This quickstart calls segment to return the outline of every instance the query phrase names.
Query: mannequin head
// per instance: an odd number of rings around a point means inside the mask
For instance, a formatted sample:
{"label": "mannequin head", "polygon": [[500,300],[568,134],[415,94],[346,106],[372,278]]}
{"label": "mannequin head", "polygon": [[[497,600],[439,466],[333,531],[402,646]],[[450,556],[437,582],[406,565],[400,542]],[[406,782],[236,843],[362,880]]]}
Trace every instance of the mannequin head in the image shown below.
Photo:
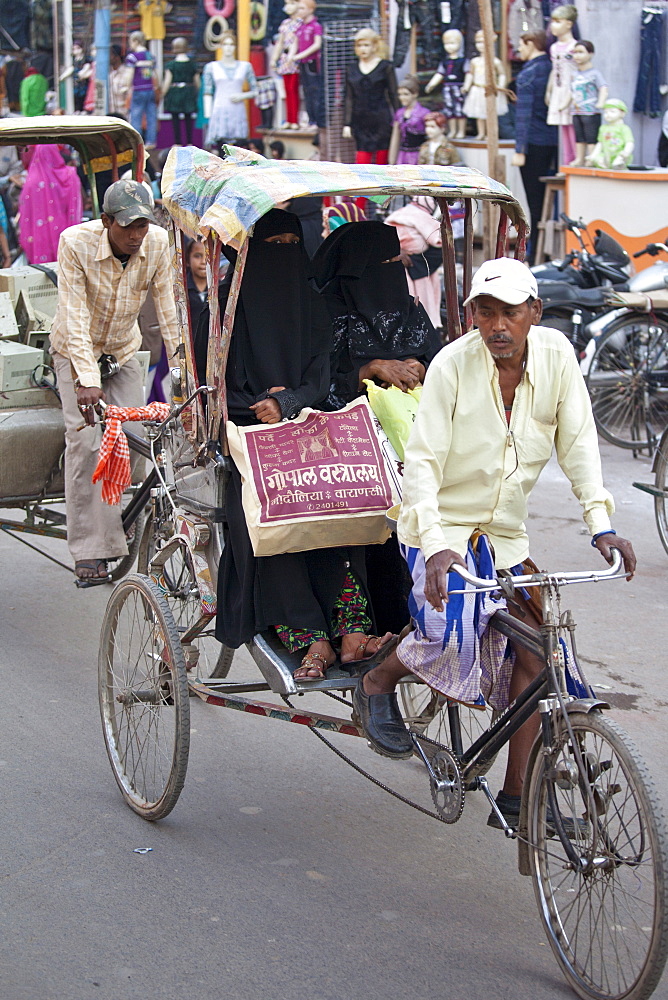
{"label": "mannequin head", "polygon": [[365,28],[357,32],[354,37],[354,51],[358,59],[363,60],[370,60],[377,56],[380,40],[379,36],[371,29]]}
{"label": "mannequin head", "polygon": [[441,112],[433,112],[425,116],[424,122],[425,132],[429,141],[440,139],[444,137],[447,124],[447,119]]}
{"label": "mannequin head", "polygon": [[595,50],[592,42],[587,40],[579,40],[574,47],[571,54],[572,59],[578,70],[589,69],[592,62],[592,56]]}
{"label": "mannequin head", "polygon": [[[484,33],[482,30],[478,30],[475,35],[474,42],[477,52],[482,55],[484,52]],[[496,32],[494,35],[494,41],[496,38]]]}
{"label": "mannequin head", "polygon": [[129,42],[130,48],[134,51],[144,48],[146,43],[145,34],[141,31],[133,31],[129,37]]}
{"label": "mannequin head", "polygon": [[298,5],[297,0],[285,0],[283,8],[284,12],[291,18],[298,16],[297,13]]}
{"label": "mannequin head", "polygon": [[455,58],[461,55],[464,41],[462,32],[456,29],[449,29],[443,33],[442,38],[444,49],[449,56]]}
{"label": "mannequin head", "polygon": [[186,54],[188,50],[188,43],[185,37],[178,37],[173,40],[171,46],[172,51],[175,55],[182,54]]}
{"label": "mannequin head", "polygon": [[72,56],[74,60],[79,60],[85,58],[84,50],[82,44],[78,41],[74,41],[72,47]]}
{"label": "mannequin head", "polygon": [[578,14],[575,6],[571,4],[565,4],[554,9],[551,16],[550,30],[558,40],[572,33],[572,29],[577,19]]}
{"label": "mannequin head", "polygon": [[316,7],[317,7],[315,0],[299,0],[297,7],[297,14],[305,21],[307,21],[315,16]]}
{"label": "mannequin head", "polygon": [[398,85],[398,97],[400,102],[403,107],[410,107],[416,103],[419,93],[419,85],[418,80],[414,77],[408,76]]}
{"label": "mannequin head", "polygon": [[110,46],[109,59],[111,69],[114,70],[118,69],[123,63],[123,56],[121,46],[114,44]]}
{"label": "mannequin head", "polygon": [[519,57],[523,61],[529,61],[545,52],[547,48],[547,37],[545,31],[540,29],[535,31],[523,33],[520,37],[518,48]]}
{"label": "mannequin head", "polygon": [[233,33],[229,31],[221,32],[219,39],[219,45],[222,51],[223,59],[233,59],[236,51],[236,39]]}
{"label": "mannequin head", "polygon": [[616,99],[611,99],[606,101],[603,107],[603,119],[608,124],[612,124],[623,121],[624,118],[628,111],[626,104],[622,100]]}

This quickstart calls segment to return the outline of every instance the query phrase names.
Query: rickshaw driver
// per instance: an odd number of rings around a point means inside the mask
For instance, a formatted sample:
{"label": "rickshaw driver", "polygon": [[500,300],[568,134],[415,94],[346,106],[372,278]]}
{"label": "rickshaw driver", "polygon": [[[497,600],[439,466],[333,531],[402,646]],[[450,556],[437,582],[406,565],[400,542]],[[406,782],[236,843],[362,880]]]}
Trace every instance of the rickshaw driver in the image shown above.
{"label": "rickshaw driver", "polygon": [[[60,272],[57,307],[50,339],[66,430],[65,483],[68,545],[75,561],[75,575],[85,586],[107,581],[107,560],[128,554],[119,508],[102,503],[100,485],[91,484],[99,447],[99,431],[87,428],[78,432],[82,417],[92,429],[95,424],[95,409],[101,400],[124,406],[141,406],[145,403],[141,366],[135,356],[142,340],[136,318],[151,287],[161,331],[169,359],[175,354],[179,343],[167,232],[156,225],[151,226],[153,199],[146,186],[133,180],[119,180],[106,190],[101,219],[70,227],[61,234],[58,251]],[[119,366],[117,373],[106,379],[104,391],[98,360],[103,355],[113,355]]]}
{"label": "rickshaw driver", "polygon": [[[507,654],[507,640],[486,623],[503,602],[480,592],[465,599],[448,593],[448,570],[455,564],[467,565],[476,576],[494,576],[494,567],[510,567],[513,573],[534,572],[524,522],[528,497],[555,444],[559,462],[580,502],[594,545],[610,563],[612,546],[621,551],[628,580],[633,576],[637,562],[630,542],[615,535],[608,518],[615,505],[603,486],[596,430],[588,395],[572,347],[560,332],[538,325],[542,311],[535,278],[520,261],[504,258],[485,262],[474,277],[470,296],[478,329],[449,344],[436,356],[427,373],[418,414],[405,452],[404,491],[397,532],[414,581],[409,604],[415,629],[359,680],[352,699],[368,740],[379,753],[396,758],[411,757],[413,744],[397,706],[395,687],[400,678],[412,672],[444,695],[468,704],[481,703],[481,693],[494,707],[505,708],[537,675],[544,664],[520,646],[514,647],[514,666]],[[496,803],[510,825],[517,825],[524,772],[539,723],[537,714],[511,738],[505,781]],[[539,610],[518,593],[520,609],[509,606],[510,613],[539,629]],[[461,577],[452,573],[451,589],[462,590]],[[487,824],[501,828],[493,811]]]}

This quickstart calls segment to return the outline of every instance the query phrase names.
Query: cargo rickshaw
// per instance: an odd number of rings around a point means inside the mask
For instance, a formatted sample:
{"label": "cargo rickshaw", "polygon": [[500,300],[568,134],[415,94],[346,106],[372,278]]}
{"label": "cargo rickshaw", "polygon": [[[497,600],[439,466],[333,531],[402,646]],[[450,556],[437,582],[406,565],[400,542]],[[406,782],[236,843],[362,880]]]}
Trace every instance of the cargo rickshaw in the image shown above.
{"label": "cargo rickshaw", "polygon": [[[545,670],[509,708],[497,714],[460,707],[409,676],[402,685],[404,714],[432,797],[429,809],[382,782],[345,754],[335,734],[364,737],[352,709],[350,664],[334,663],[322,681],[304,683],[292,676],[300,659],[283,648],[273,633],[256,634],[248,649],[258,671],[240,679],[230,670],[234,651],[218,647],[211,631],[216,609],[216,572],[225,538],[225,495],[230,459],[226,426],[225,365],[250,233],[256,220],[273,207],[296,197],[345,195],[383,200],[398,195],[430,195],[440,204],[448,337],[461,334],[454,249],[448,205],[457,200],[465,205],[464,297],[471,281],[474,215],[480,202],[492,203],[498,214],[497,256],[507,253],[513,227],[515,256],[523,258],[527,227],[520,206],[504,186],[467,167],[385,166],[267,161],[231,147],[223,160],[192,147],[172,150],[163,175],[163,199],[171,215],[175,289],[182,334],[180,367],[173,371],[173,407],[164,422],[146,427],[159,484],[152,490],[151,509],[139,553],[140,572],[121,581],[112,594],[103,621],[99,659],[99,697],[105,743],[115,778],[126,802],[139,816],[154,822],[171,812],[184,785],[189,751],[189,694],[209,704],[305,726],[362,774],[408,804],[448,825],[461,817],[467,795],[477,791],[497,808],[485,776],[499,750],[533,713],[539,710],[542,730],[529,761],[519,824],[513,829],[498,812],[504,834],[517,842],[519,872],[532,877],[539,910],[551,947],[571,987],[581,997],[637,1000],[650,995],[662,975],[668,944],[666,881],[668,839],[656,792],[647,769],[625,734],[602,714],[609,707],[596,697],[578,662],[572,615],[561,608],[561,592],[567,584],[621,578],[619,556],[607,570],[545,573],[488,581],[461,570],[463,593],[528,586],[540,588],[544,624],[538,632],[501,610],[494,615],[493,627],[543,658]],[[210,322],[206,384],[197,382],[184,281],[184,237],[206,241],[210,271]],[[218,316],[216,291],[222,243],[238,251],[225,314]],[[333,714],[302,707],[305,695],[329,698]],[[567,680],[568,666],[579,664],[582,687],[574,694]]]}
{"label": "cargo rickshaw", "polygon": [[[28,542],[25,535],[67,539],[66,516],[60,508],[64,501],[64,427],[55,376],[48,364],[48,335],[57,297],[57,263],[36,267],[26,266],[0,271],[0,348],[4,374],[0,402],[0,529],[72,572],[72,568]],[[141,181],[144,170],[144,149],[142,136],[123,119],[98,116],[39,116],[0,120],[0,146],[21,146],[40,144],[67,144],[76,150],[89,184],[93,218],[101,216],[97,179],[105,174],[110,182],[119,179],[119,171],[132,170],[132,176]],[[150,472],[147,484],[127,491],[123,503],[123,516],[128,542],[128,556],[109,562],[110,578],[115,581],[127,573],[135,561],[141,538],[145,509],[155,477]],[[130,444],[148,457],[145,443],[137,436]],[[13,515],[16,510],[24,512],[21,520]]]}

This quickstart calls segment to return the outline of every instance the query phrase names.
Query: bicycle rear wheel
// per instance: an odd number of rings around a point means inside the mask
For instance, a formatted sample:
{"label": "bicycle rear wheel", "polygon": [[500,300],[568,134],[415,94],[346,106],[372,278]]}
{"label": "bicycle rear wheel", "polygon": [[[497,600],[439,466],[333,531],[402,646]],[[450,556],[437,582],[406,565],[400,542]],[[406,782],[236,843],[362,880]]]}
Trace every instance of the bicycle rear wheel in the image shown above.
{"label": "bicycle rear wheel", "polygon": [[[449,712],[450,701],[443,695],[425,684],[408,682],[399,686],[405,721],[411,730],[417,734],[425,736],[452,749],[454,741],[452,736]],[[499,713],[488,706],[478,709],[457,703],[463,750],[468,749],[491,725]],[[485,774],[491,768],[495,758],[492,758],[479,774]]]}
{"label": "bicycle rear wheel", "polygon": [[597,427],[601,435],[612,444],[629,449],[648,448],[655,439],[658,430],[662,429],[668,416],[668,322],[642,314],[623,316],[610,325],[599,341],[586,379]]}
{"label": "bicycle rear wheel", "polygon": [[157,820],[167,815],[175,805],[184,784],[189,750],[190,723],[188,690],[185,663],[178,635],[168,606],[154,582],[142,576],[131,576],[122,581],[112,593],[103,621],[99,659],[99,700],[106,748],[116,781],[128,805],[145,820]]}
{"label": "bicycle rear wheel", "polygon": [[[528,831],[534,891],[550,945],[570,986],[582,998],[599,1000],[643,1000],[651,995],[661,977],[668,950],[668,931],[666,877],[668,870],[668,838],[657,793],[637,749],[619,727],[597,714],[574,713],[568,717],[573,730],[572,740],[563,722],[556,753],[548,759],[539,753],[533,768],[528,791]],[[586,779],[579,772],[577,750],[581,753],[587,774]],[[562,836],[554,831],[561,826]]]}
{"label": "bicycle rear wheel", "polygon": [[[655,485],[657,489],[665,492],[668,488],[668,431],[665,431],[661,439],[656,458]],[[654,500],[656,521],[660,539],[664,548],[668,554],[668,500],[665,496],[655,496]]]}

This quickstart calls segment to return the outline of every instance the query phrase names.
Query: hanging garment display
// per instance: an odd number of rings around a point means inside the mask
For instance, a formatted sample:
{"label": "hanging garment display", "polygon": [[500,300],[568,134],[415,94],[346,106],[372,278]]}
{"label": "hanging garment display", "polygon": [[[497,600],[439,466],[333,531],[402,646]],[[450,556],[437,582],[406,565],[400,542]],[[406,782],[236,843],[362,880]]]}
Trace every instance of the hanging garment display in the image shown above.
{"label": "hanging garment display", "polygon": [[661,98],[659,89],[660,79],[663,69],[661,62],[661,55],[665,7],[649,4],[643,8],[641,16],[641,48],[636,89],[633,106],[634,111],[646,115],[651,118],[659,117],[661,112]]}

